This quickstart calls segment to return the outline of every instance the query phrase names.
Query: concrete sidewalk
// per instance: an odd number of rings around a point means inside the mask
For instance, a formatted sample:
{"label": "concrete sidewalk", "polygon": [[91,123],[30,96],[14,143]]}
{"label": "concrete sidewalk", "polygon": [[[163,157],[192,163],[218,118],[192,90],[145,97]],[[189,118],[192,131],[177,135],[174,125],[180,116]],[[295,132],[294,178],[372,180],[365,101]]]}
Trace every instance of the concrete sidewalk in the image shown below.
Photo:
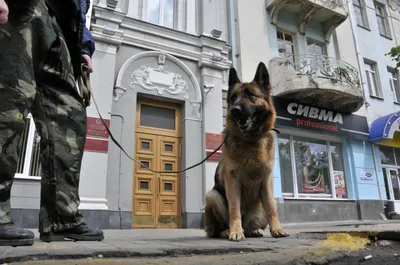
{"label": "concrete sidewalk", "polygon": [[[314,246],[323,239],[323,232],[372,232],[400,230],[400,222],[387,222],[383,224],[351,224],[339,226],[293,228],[286,225],[286,229],[291,236],[277,239],[271,237],[267,230],[263,238],[249,238],[241,242],[231,242],[227,240],[205,238],[205,233],[201,230],[187,229],[165,230],[105,230],[105,240],[101,242],[74,242],[70,241],[50,243],[45,243],[37,240],[32,247],[0,247],[0,264],[21,261],[55,259],[111,258],[144,257],[161,257],[204,254],[211,255],[226,253],[267,252],[274,252],[302,247],[310,247]],[[38,239],[37,231],[33,231],[36,235]]]}

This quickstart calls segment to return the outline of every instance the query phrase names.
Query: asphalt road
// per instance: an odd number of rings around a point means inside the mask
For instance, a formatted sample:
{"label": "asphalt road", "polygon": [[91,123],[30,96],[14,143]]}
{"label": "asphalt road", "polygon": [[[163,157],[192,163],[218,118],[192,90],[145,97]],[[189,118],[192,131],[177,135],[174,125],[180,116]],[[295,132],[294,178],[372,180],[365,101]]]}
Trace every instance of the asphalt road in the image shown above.
{"label": "asphalt road", "polygon": [[[346,257],[332,262],[327,264],[334,265],[358,265],[356,264],[365,265],[400,265],[400,242],[389,241],[390,245],[388,246],[373,246],[369,247],[370,249],[359,251],[352,253]],[[372,258],[365,260],[364,257],[368,256],[369,254]]]}

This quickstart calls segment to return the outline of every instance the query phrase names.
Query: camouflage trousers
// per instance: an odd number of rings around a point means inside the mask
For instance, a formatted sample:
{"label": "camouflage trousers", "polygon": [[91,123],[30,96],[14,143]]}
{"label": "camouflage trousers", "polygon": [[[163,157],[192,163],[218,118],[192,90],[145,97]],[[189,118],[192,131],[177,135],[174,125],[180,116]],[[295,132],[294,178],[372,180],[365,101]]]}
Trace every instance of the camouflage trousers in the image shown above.
{"label": "camouflage trousers", "polygon": [[49,12],[43,0],[32,0],[16,1],[9,1],[10,16],[8,24],[0,25],[0,224],[12,223],[10,212],[10,193],[16,171],[21,148],[20,140],[27,120],[27,116],[30,112],[34,119],[37,132],[41,138],[40,143],[40,159],[42,168],[41,179],[41,192],[39,222],[39,232],[61,231],[75,227],[85,222],[78,210],[80,200],[78,192],[81,164],[86,135],[86,110],[79,95],[77,90],[69,53],[60,28],[55,19]]}

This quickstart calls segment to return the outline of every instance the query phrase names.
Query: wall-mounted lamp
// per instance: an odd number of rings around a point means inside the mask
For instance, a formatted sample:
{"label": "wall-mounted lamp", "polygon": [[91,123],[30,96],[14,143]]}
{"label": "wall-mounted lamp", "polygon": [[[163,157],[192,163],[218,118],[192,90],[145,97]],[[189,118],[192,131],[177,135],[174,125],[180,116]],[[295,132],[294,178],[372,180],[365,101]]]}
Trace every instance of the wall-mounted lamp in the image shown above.
{"label": "wall-mounted lamp", "polygon": [[206,95],[209,95],[207,94],[214,90],[215,85],[204,85],[204,90]]}
{"label": "wall-mounted lamp", "polygon": [[222,32],[221,30],[213,29],[211,32],[211,36],[215,38],[220,38],[222,33]]}

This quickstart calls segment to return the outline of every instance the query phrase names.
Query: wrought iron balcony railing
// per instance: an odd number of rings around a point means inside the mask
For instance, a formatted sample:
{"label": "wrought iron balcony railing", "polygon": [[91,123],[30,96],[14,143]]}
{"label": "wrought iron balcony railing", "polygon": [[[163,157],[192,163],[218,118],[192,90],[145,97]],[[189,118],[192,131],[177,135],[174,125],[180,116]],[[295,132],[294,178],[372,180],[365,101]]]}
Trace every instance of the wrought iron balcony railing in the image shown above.
{"label": "wrought iron balcony railing", "polygon": [[324,55],[314,54],[303,54],[299,55],[290,55],[286,57],[292,64],[297,72],[302,75],[307,75],[311,77],[324,78],[330,79],[333,82],[346,82],[354,89],[362,90],[361,89],[358,70],[354,67],[347,63]]}

